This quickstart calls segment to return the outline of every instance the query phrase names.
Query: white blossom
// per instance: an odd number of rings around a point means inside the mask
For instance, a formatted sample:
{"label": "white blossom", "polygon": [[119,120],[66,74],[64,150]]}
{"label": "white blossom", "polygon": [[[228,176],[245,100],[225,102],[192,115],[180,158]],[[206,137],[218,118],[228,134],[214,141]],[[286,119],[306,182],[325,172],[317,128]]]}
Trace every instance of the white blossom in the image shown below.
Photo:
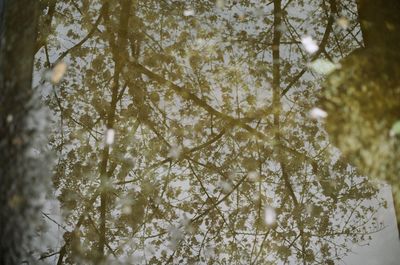
{"label": "white blossom", "polygon": [[112,145],[114,143],[115,135],[115,130],[113,129],[107,129],[106,134],[105,140],[107,145]]}
{"label": "white blossom", "polygon": [[13,115],[9,114],[10,115],[7,115],[6,119],[7,123],[11,123],[13,120]]}
{"label": "white blossom", "polygon": [[393,137],[400,134],[400,119],[399,121],[395,122],[392,127],[389,134],[392,138]]}
{"label": "white blossom", "polygon": [[327,60],[321,59],[317,59],[309,64],[308,66],[314,71],[319,74],[323,75],[327,75],[340,68],[341,66],[341,65],[337,63],[333,63]]}
{"label": "white blossom", "polygon": [[229,193],[232,189],[232,185],[227,181],[220,181],[219,183],[219,187],[221,188],[224,193]]}
{"label": "white blossom", "polygon": [[182,151],[182,147],[178,145],[172,145],[171,148],[170,148],[167,156],[172,159],[177,160],[181,155]]}
{"label": "white blossom", "polygon": [[66,71],[67,67],[66,63],[62,62],[61,62],[54,66],[54,67],[51,73],[50,80],[53,84],[56,84],[60,82]]}
{"label": "white blossom", "polygon": [[128,215],[132,213],[132,209],[130,205],[124,205],[122,208],[122,213],[126,215]]}
{"label": "white blossom", "polygon": [[264,220],[265,224],[270,225],[274,224],[276,221],[276,213],[274,208],[270,206],[266,206],[264,210]]}
{"label": "white blossom", "polygon": [[328,115],[329,114],[325,111],[319,108],[315,107],[314,108],[310,110],[309,114],[312,119],[322,119],[327,117]]}
{"label": "white blossom", "polygon": [[193,9],[186,9],[185,11],[184,9],[183,15],[186,16],[194,16],[195,12]]}
{"label": "white blossom", "polygon": [[313,53],[317,52],[319,48],[315,41],[310,36],[306,36],[301,39],[301,42],[307,52],[312,54]]}
{"label": "white blossom", "polygon": [[179,228],[175,226],[171,226],[169,229],[169,234],[170,238],[168,247],[172,250],[175,250],[177,247],[180,241],[180,240],[184,238],[184,234],[183,233]]}
{"label": "white blossom", "polygon": [[247,177],[249,181],[253,181],[253,182],[258,180],[259,176],[258,172],[254,171],[252,171],[248,173]]}
{"label": "white blossom", "polygon": [[349,26],[349,21],[348,19],[344,17],[341,17],[336,20],[336,21],[339,26],[343,29],[346,30]]}

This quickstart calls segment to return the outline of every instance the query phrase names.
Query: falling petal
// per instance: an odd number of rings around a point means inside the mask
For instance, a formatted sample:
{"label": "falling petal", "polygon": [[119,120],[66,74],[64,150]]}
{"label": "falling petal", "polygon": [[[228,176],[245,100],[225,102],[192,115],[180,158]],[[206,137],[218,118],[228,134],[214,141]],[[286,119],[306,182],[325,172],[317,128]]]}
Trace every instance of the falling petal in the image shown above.
{"label": "falling petal", "polygon": [[337,19],[336,22],[342,29],[346,30],[349,26],[349,21],[348,19],[344,17],[341,17]]}
{"label": "falling petal", "polygon": [[13,115],[9,114],[10,115],[7,115],[6,121],[8,122],[6,123],[11,123],[13,120]]}
{"label": "falling petal", "polygon": [[265,224],[270,225],[274,224],[276,221],[276,213],[274,208],[270,206],[266,206],[264,210],[264,220]]}
{"label": "falling petal", "polygon": [[287,29],[286,25],[282,24],[278,25],[276,29],[280,32],[283,33],[284,33],[288,30]]}
{"label": "falling petal", "polygon": [[181,230],[177,227],[175,226],[171,226],[169,229],[169,236],[170,238],[168,247],[172,250],[175,250],[177,247],[181,239],[183,239],[184,235]]}
{"label": "falling petal", "polygon": [[192,233],[194,232],[194,228],[191,223],[191,221],[188,217],[184,216],[184,217],[181,221],[181,223],[183,227],[185,232]]}
{"label": "falling petal", "polygon": [[188,10],[184,10],[183,15],[186,16],[194,16],[195,12],[193,9],[186,9]]}
{"label": "falling petal", "polygon": [[190,225],[191,220],[188,218],[186,214],[183,214],[183,217],[180,221],[180,222],[184,227],[188,225]]}
{"label": "falling petal", "polygon": [[128,215],[132,213],[132,209],[131,206],[127,205],[124,205],[122,209],[122,213],[126,215]]}
{"label": "falling petal", "polygon": [[53,84],[56,84],[60,82],[66,71],[67,67],[66,63],[62,62],[61,62],[54,66],[54,67],[51,73],[51,75],[50,79]]}
{"label": "falling petal", "polygon": [[219,186],[222,190],[224,193],[228,193],[232,190],[232,186],[229,182],[225,181],[221,181],[219,184]]}
{"label": "falling petal", "polygon": [[249,172],[247,176],[248,180],[253,182],[258,180],[259,176],[259,175],[256,171],[252,171],[250,172]]}
{"label": "falling petal", "polygon": [[172,145],[168,153],[168,157],[175,160],[179,159],[180,156],[182,152],[182,148],[180,146],[176,145]]}
{"label": "falling petal", "polygon": [[397,135],[400,135],[400,120],[396,122],[395,122],[392,127],[390,131],[390,136],[393,137]]}
{"label": "falling petal", "polygon": [[317,59],[309,64],[309,67],[318,74],[327,75],[331,73],[335,70],[340,68],[341,66],[340,64],[336,64],[331,62],[327,60],[321,59]]}
{"label": "falling petal", "polygon": [[317,52],[319,48],[315,41],[310,36],[306,36],[301,39],[301,42],[307,52],[312,54],[313,53]]}
{"label": "falling petal", "polygon": [[319,108],[315,107],[312,109],[311,110],[309,114],[312,119],[322,119],[327,117],[328,116],[327,112]]}
{"label": "falling petal", "polygon": [[106,132],[106,144],[108,145],[112,145],[114,142],[115,134],[115,130],[113,129],[108,129]]}

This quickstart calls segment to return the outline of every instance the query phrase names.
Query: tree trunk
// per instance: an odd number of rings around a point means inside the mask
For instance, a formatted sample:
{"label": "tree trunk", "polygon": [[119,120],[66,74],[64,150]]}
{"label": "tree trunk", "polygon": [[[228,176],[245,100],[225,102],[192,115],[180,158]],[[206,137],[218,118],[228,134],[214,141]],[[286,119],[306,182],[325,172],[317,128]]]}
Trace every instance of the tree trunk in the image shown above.
{"label": "tree trunk", "polygon": [[352,163],[358,168],[361,173],[386,181],[392,185],[393,197],[397,220],[398,229],[400,230],[400,185],[398,175],[400,165],[398,158],[400,149],[398,140],[390,137],[390,129],[399,118],[400,110],[400,54],[398,50],[398,44],[400,40],[400,0],[356,0],[359,20],[363,37],[364,47],[353,52],[341,61],[341,69],[333,73],[327,78],[326,89],[324,93],[324,108],[335,115],[329,115],[326,121],[326,128],[331,137],[332,141]]}
{"label": "tree trunk", "polygon": [[398,42],[400,38],[400,18],[399,14],[400,10],[400,1],[396,0],[357,0],[357,4],[359,17],[364,43],[367,48],[397,49]]}
{"label": "tree trunk", "polygon": [[[384,54],[388,54],[389,58],[383,58],[386,60],[390,61],[392,55],[398,52],[398,46],[400,39],[400,0],[357,0],[357,4],[360,24],[363,36],[364,44],[367,49],[372,49],[380,51]],[[399,203],[396,199],[395,194],[392,194],[397,220],[397,225],[400,238],[400,212]]]}
{"label": "tree trunk", "polygon": [[32,109],[32,99],[33,93],[31,87],[34,52],[36,37],[36,29],[38,14],[38,1],[32,0],[0,0],[0,119],[0,231],[0,264],[6,265],[13,264],[20,264],[26,256],[24,252],[29,245],[29,236],[32,225],[32,218],[38,215],[32,204],[35,197],[35,182],[38,178],[35,174],[35,166],[26,153],[30,145],[33,130],[27,126],[28,115]]}

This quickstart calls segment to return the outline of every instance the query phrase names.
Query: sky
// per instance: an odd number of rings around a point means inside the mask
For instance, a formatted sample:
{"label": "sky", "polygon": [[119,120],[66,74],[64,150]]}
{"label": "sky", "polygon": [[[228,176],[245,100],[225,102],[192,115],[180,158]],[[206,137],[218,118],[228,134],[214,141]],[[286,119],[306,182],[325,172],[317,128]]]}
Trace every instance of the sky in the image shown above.
{"label": "sky", "polygon": [[384,185],[380,192],[380,196],[384,198],[388,203],[388,208],[381,208],[376,215],[385,223],[386,228],[372,235],[372,240],[368,242],[370,244],[363,246],[355,245],[351,248],[353,253],[349,253],[349,255],[343,259],[342,264],[355,265],[396,265],[400,264],[400,243],[398,229],[396,223],[396,218],[393,204],[391,188],[389,185]]}

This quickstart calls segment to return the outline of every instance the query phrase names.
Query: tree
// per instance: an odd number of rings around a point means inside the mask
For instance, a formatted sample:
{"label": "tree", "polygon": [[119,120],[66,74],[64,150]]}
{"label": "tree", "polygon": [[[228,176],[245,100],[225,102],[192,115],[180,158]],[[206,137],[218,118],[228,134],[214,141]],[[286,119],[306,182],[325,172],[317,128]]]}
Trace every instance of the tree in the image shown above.
{"label": "tree", "polygon": [[326,91],[323,96],[325,108],[336,115],[330,115],[327,121],[327,129],[333,142],[353,164],[370,177],[386,181],[392,185],[394,202],[397,214],[398,226],[400,230],[400,190],[398,172],[400,168],[399,157],[399,143],[398,134],[393,129],[395,124],[399,121],[400,107],[399,70],[400,72],[398,45],[400,38],[400,21],[398,15],[400,5],[399,1],[378,1],[358,0],[358,17],[362,30],[364,46],[346,57],[341,63],[342,67],[329,76],[326,83]]}
{"label": "tree", "polygon": [[37,200],[43,186],[44,167],[39,164],[40,160],[32,156],[33,140],[37,132],[37,126],[33,124],[35,120],[36,102],[34,96],[34,92],[31,87],[34,52],[38,14],[38,2],[29,0],[23,1],[0,1],[0,86],[1,90],[0,99],[0,204],[0,263],[5,265],[12,264],[20,264],[24,260],[31,260],[26,250],[31,248],[32,237],[35,224],[39,218]]}
{"label": "tree", "polygon": [[[308,70],[307,63],[322,56],[329,60],[341,59],[358,46],[356,22],[346,32],[335,26],[335,17],[342,15],[351,18],[356,3],[349,1],[272,1],[219,2],[217,7],[213,1],[195,1],[185,4],[174,1],[91,0],[80,4],[60,3],[54,18],[64,30],[51,32],[37,57],[37,69],[66,62],[70,70],[59,84],[48,84],[47,102],[58,118],[51,143],[60,156],[53,179],[65,214],[64,244],[58,252],[57,264],[96,263],[135,258],[137,263],[184,263],[258,264],[295,261],[305,264],[323,262],[330,264],[348,252],[347,242],[366,240],[369,233],[379,230],[382,226],[374,219],[374,214],[381,205],[371,206],[367,202],[376,197],[378,189],[357,173],[330,145],[319,121],[311,120],[306,113],[316,104],[320,90],[315,84],[323,79]],[[303,50],[300,37],[313,34],[319,38],[319,49],[312,56]],[[76,43],[65,48],[59,43],[60,38]],[[311,26],[302,24],[306,20],[292,10],[301,10]]]}

